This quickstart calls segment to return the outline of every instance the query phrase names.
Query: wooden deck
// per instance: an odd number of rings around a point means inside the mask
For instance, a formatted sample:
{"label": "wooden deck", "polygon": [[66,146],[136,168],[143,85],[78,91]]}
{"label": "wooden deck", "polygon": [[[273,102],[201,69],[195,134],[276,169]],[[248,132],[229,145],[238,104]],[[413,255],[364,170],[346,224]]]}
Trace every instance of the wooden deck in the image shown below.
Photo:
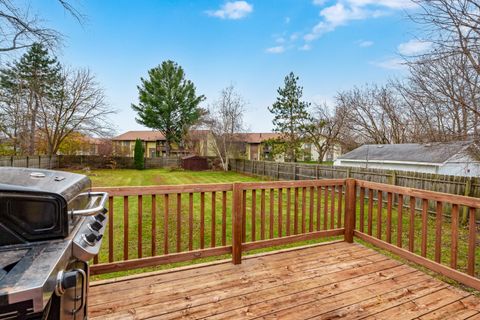
{"label": "wooden deck", "polygon": [[194,319],[251,319],[255,318],[276,319],[360,319],[364,318],[379,319],[480,319],[480,299],[465,291],[455,288],[420,271],[389,258],[359,244],[342,242],[331,243],[244,258],[241,265],[233,265],[230,261],[213,263],[142,275],[92,283],[89,295],[89,311],[91,319],[175,319],[179,318]]}

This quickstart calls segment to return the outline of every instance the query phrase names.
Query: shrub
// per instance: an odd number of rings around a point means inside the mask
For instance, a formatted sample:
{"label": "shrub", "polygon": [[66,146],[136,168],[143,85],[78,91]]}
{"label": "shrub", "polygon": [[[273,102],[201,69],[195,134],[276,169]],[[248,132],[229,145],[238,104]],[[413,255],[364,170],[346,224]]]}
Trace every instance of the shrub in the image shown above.
{"label": "shrub", "polygon": [[134,153],[134,164],[136,169],[140,170],[144,169],[144,151],[142,142],[140,139],[136,139]]}

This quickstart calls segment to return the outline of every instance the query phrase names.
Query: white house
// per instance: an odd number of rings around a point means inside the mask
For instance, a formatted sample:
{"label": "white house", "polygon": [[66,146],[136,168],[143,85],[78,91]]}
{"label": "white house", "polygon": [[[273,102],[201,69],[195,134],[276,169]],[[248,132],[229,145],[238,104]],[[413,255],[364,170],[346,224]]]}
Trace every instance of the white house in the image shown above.
{"label": "white house", "polygon": [[341,166],[408,171],[463,176],[480,176],[480,148],[474,141],[456,141],[451,142],[416,144],[418,143],[406,144],[364,145],[337,158],[334,163],[335,166]]}

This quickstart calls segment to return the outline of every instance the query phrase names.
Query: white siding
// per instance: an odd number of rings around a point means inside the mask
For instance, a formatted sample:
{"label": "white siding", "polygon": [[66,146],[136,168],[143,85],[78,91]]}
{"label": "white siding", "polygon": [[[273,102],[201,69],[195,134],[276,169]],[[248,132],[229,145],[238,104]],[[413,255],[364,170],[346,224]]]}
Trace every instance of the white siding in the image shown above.
{"label": "white siding", "polygon": [[424,165],[404,164],[400,163],[396,164],[369,161],[367,165],[366,161],[361,162],[355,161],[351,161],[338,159],[334,162],[334,166],[343,166],[364,168],[375,169],[393,170],[404,171],[422,172],[429,173],[437,173],[437,166],[433,165]]}

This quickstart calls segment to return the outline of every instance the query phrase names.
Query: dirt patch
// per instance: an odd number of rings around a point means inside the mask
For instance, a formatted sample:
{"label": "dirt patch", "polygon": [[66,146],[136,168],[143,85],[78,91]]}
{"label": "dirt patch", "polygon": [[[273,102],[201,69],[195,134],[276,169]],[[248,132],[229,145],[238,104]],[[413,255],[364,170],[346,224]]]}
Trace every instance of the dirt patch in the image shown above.
{"label": "dirt patch", "polygon": [[158,185],[163,184],[163,178],[160,176],[154,176],[152,180],[154,184],[154,185]]}

